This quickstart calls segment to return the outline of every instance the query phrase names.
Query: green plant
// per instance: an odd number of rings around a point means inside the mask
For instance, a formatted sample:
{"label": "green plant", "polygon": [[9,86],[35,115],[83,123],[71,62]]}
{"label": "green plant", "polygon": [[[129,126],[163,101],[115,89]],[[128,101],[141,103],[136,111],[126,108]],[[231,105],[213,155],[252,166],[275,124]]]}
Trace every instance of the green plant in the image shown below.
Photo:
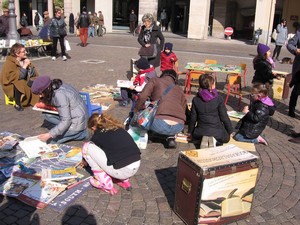
{"label": "green plant", "polygon": [[9,1],[7,0],[3,0],[2,3],[2,8],[4,9],[8,9]]}
{"label": "green plant", "polygon": [[64,8],[64,0],[54,0],[53,3],[55,7]]}

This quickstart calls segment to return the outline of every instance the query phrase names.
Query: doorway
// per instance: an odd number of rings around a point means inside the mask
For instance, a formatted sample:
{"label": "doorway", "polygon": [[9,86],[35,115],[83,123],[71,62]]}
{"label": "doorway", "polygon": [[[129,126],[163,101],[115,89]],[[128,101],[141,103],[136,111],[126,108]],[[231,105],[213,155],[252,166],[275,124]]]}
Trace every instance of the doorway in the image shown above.
{"label": "doorway", "polygon": [[129,25],[129,15],[132,9],[133,11],[134,9],[135,14],[138,15],[139,4],[139,0],[113,0],[113,25],[114,29],[128,29]]}

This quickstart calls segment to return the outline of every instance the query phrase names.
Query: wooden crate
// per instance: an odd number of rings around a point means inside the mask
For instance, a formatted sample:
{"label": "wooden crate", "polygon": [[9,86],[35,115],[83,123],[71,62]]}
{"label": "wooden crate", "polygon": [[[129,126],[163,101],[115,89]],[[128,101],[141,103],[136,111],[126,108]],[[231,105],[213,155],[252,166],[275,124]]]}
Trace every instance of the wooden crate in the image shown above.
{"label": "wooden crate", "polygon": [[228,145],[219,147],[195,150],[183,151],[179,154],[177,172],[174,209],[175,213],[187,224],[223,224],[232,222],[247,217],[250,213],[252,205],[254,191],[257,179],[258,169],[258,157],[234,145]]}

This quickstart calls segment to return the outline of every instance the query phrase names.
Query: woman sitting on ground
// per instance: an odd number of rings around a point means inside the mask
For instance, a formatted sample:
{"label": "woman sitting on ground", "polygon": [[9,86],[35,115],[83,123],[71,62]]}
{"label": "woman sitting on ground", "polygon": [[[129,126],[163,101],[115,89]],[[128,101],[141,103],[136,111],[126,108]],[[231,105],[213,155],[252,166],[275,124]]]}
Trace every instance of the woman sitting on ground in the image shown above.
{"label": "woman sitting on ground", "polygon": [[3,90],[6,95],[9,99],[12,99],[16,101],[15,109],[19,111],[23,111],[22,107],[30,105],[34,106],[39,100],[39,96],[32,93],[30,88],[32,81],[39,75],[35,67],[27,57],[27,52],[25,48],[22,44],[16,43],[11,47],[10,51],[10,55],[7,57],[2,69],[1,76],[1,82]]}
{"label": "woman sitting on ground", "polygon": [[199,80],[200,89],[196,97],[193,98],[192,103],[190,119],[189,125],[188,132],[192,137],[193,139],[202,141],[203,136],[209,137],[213,137],[216,141],[216,145],[219,146],[230,141],[230,134],[234,131],[230,120],[228,116],[226,108],[224,104],[223,98],[220,96],[215,88],[215,81],[214,77],[208,74],[203,74]]}
{"label": "woman sitting on ground", "polygon": [[129,133],[123,129],[123,125],[118,121],[110,116],[96,113],[95,113],[89,118],[88,127],[94,131],[93,135],[90,142],[86,142],[83,146],[83,157],[92,169],[94,176],[90,178],[90,183],[95,187],[112,195],[116,194],[117,190],[113,187],[113,182],[125,189],[131,190],[131,185],[128,178],[132,177],[138,170],[140,165],[140,151]]}
{"label": "woman sitting on ground", "polygon": [[79,93],[75,88],[59,79],[52,80],[47,76],[41,76],[34,80],[31,88],[33,93],[38,94],[45,105],[49,105],[57,107],[58,114],[47,113],[43,113],[44,119],[53,125],[49,132],[42,134],[38,135],[38,138],[43,141],[48,141],[50,138],[52,143],[62,143],[73,140],[83,140],[88,138],[88,132],[87,128],[88,114],[86,105],[79,94]]}

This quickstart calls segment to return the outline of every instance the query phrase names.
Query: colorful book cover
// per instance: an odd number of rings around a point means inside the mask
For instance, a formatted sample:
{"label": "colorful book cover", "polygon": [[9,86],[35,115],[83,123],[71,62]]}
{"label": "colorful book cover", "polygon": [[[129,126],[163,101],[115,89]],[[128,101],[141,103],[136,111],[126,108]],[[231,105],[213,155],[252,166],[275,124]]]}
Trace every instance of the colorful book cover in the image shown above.
{"label": "colorful book cover", "polygon": [[45,181],[65,180],[68,179],[77,178],[77,174],[76,169],[75,167],[71,167],[69,168],[61,169],[57,169],[43,168],[42,171],[42,180]]}
{"label": "colorful book cover", "polygon": [[41,209],[45,208],[53,199],[66,189],[67,185],[61,184],[54,182],[46,182],[38,181],[40,182],[36,183],[30,187],[23,191],[23,193],[18,196],[18,200],[19,200],[31,206]]}
{"label": "colorful book cover", "polygon": [[131,86],[133,86],[133,81],[127,80],[117,80],[117,87],[128,88]]}
{"label": "colorful book cover", "polygon": [[25,174],[17,173],[15,172],[10,178],[0,185],[0,194],[7,196],[14,197],[16,197],[20,195],[24,190],[32,186],[37,183],[40,179],[40,177],[38,176],[29,175]]}
{"label": "colorful book cover", "polygon": [[0,149],[1,151],[6,150],[10,150],[14,148],[14,146],[16,146],[18,142],[18,140],[11,136],[5,136],[7,137],[1,136],[0,139]]}
{"label": "colorful book cover", "polygon": [[41,155],[41,160],[46,160],[55,159],[59,158],[59,154],[56,152],[48,152],[46,153]]}
{"label": "colorful book cover", "polygon": [[73,148],[60,158],[60,160],[64,161],[71,162],[75,163],[76,165],[80,164],[80,163],[82,160],[82,149],[78,147],[73,147]]}

